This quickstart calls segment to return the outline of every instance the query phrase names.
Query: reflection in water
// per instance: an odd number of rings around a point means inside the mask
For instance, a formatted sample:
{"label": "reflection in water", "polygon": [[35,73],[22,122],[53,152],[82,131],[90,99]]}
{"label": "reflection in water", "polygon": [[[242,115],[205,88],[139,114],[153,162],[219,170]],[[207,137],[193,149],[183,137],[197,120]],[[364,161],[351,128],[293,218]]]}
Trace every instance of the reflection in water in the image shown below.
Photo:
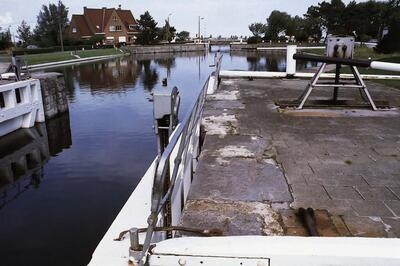
{"label": "reflection in water", "polygon": [[[254,71],[271,71],[286,72],[286,54],[283,52],[279,52],[275,51],[269,52],[244,51],[231,51],[231,57],[236,57],[240,58],[245,57],[247,60],[248,66],[247,70]],[[318,62],[311,62],[307,61],[297,60],[296,69],[299,70],[304,70],[304,69],[318,66]]]}
{"label": "reflection in water", "polygon": [[64,114],[63,116],[57,117],[45,123],[37,123],[34,127],[27,129],[21,129],[0,138],[0,209],[13,200],[32,187],[38,189],[40,184],[41,179],[44,175],[43,167],[49,160],[51,156],[55,156],[65,148],[69,148],[71,144],[71,134],[69,124],[69,114]]}
{"label": "reflection in water", "polygon": [[42,166],[48,161],[50,156],[48,146],[48,142],[46,128],[44,124],[39,124],[34,127],[29,129],[21,129],[15,132],[9,134],[0,139],[0,191],[2,194],[0,198],[0,209],[8,203],[20,195],[32,186],[36,188],[39,186],[42,175]]}
{"label": "reflection in water", "polygon": [[46,126],[48,138],[48,143],[50,154],[51,156],[55,156],[60,153],[65,149],[69,149],[72,144],[72,138],[71,133],[69,113],[65,113],[52,119],[46,122]]}
{"label": "reflection in water", "polygon": [[181,53],[166,53],[154,55],[155,54],[140,54],[129,57],[120,58],[110,61],[104,61],[96,63],[84,64],[78,67],[64,68],[63,71],[66,81],[68,99],[74,102],[76,90],[75,89],[79,84],[88,86],[92,94],[103,93],[121,92],[125,91],[139,82],[147,91],[152,91],[156,85],[164,77],[160,77],[159,72],[160,67],[166,69],[167,78],[171,77],[171,72],[176,66],[176,58],[196,59],[199,70],[207,55],[205,52],[183,52]]}
{"label": "reflection in water", "polygon": [[138,61],[140,67],[140,71],[141,75],[140,76],[143,87],[149,91],[151,91],[157,83],[159,77],[156,69],[152,64],[151,60],[141,60],[143,61]]}

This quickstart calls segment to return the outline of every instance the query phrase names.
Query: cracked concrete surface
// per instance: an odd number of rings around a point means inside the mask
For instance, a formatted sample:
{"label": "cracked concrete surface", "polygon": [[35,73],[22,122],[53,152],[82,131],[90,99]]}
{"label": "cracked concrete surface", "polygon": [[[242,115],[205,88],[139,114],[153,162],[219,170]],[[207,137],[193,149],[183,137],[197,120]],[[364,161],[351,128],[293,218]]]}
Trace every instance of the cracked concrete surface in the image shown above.
{"label": "cracked concrete surface", "polygon": [[[222,80],[216,95],[207,97],[203,118],[203,123],[206,133],[201,155],[187,203],[183,211],[182,224],[194,227],[221,227],[230,235],[254,234],[269,235],[308,235],[296,212],[298,207],[315,208],[318,231],[322,236],[345,236],[400,237],[400,111],[400,91],[373,83],[368,83],[370,91],[375,100],[388,100],[393,108],[387,111],[376,112],[366,109],[307,109],[300,111],[288,109],[282,110],[275,105],[276,101],[298,98],[308,81],[304,80],[269,79],[250,81],[249,80]],[[357,90],[340,90],[340,97],[348,99],[360,98]],[[318,89],[311,96],[317,98],[331,97],[331,89]]]}

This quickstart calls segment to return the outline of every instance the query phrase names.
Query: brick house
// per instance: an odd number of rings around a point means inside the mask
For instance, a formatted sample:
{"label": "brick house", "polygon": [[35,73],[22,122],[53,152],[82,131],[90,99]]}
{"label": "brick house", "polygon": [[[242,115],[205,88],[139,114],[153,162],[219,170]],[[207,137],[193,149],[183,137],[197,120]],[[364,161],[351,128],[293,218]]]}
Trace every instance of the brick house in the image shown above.
{"label": "brick house", "polygon": [[96,35],[104,36],[105,42],[107,44],[114,44],[121,43],[132,44],[136,41],[136,36],[139,32],[138,28],[138,24],[131,11],[129,10],[123,10],[120,5],[119,8],[106,8],[104,7],[100,9],[90,8],[84,7],[83,15],[73,14],[70,23],[66,30],[69,35],[76,38],[88,39]]}

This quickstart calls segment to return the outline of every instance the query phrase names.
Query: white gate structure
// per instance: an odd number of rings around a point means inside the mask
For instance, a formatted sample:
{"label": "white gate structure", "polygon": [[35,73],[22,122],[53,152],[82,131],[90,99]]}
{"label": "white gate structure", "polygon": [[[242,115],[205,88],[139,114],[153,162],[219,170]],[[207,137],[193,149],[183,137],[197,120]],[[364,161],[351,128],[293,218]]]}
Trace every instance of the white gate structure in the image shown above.
{"label": "white gate structure", "polygon": [[41,92],[40,83],[36,78],[27,80],[4,84],[5,85],[0,85],[0,137],[5,135],[20,128],[29,128],[34,126],[35,122],[44,122],[45,118]]}

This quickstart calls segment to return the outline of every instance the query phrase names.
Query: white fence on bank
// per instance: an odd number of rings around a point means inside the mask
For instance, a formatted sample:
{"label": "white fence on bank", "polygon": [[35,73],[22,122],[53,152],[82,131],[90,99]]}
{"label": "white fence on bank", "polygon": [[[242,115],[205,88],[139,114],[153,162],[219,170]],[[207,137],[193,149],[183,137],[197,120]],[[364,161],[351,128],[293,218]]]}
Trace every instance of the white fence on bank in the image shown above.
{"label": "white fence on bank", "polygon": [[[289,45],[285,47],[278,47],[258,48],[258,50],[286,50],[286,72],[258,71],[253,71],[231,70],[220,70],[220,78],[282,78],[288,77],[303,78],[312,78],[316,73],[309,72],[307,73],[297,72],[296,67],[297,61],[292,57],[300,50],[306,50],[325,49],[325,47],[299,47],[296,45]],[[387,71],[393,71],[394,75],[387,75],[363,74],[360,76],[364,79],[378,79],[382,80],[383,79],[400,80],[400,75],[398,75],[394,72],[400,72],[400,64],[384,62],[375,61],[371,61],[370,68],[375,69]],[[323,78],[331,78],[336,75],[333,73],[324,73],[320,76]],[[340,78],[346,79],[353,78],[353,74],[340,74]]]}
{"label": "white fence on bank", "polygon": [[0,136],[3,136],[20,128],[29,128],[34,126],[35,122],[44,122],[45,118],[40,85],[39,80],[33,79],[16,82],[0,85]]}

